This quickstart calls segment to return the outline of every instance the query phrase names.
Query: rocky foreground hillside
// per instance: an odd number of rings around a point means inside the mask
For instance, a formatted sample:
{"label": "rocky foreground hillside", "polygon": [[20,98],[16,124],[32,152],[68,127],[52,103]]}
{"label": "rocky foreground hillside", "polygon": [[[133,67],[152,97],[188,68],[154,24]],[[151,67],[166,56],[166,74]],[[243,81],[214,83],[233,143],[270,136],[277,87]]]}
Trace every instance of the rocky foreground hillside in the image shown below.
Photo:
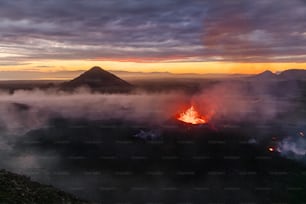
{"label": "rocky foreground hillside", "polygon": [[71,195],[57,189],[51,186],[39,184],[39,183],[31,181],[30,178],[12,173],[5,170],[0,170],[0,204],[82,204],[87,202],[78,199]]}

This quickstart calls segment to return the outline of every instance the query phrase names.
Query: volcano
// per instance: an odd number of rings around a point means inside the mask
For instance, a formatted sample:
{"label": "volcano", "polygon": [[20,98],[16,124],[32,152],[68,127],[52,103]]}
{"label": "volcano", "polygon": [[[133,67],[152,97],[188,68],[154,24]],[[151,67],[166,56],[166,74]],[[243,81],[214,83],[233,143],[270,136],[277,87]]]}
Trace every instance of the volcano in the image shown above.
{"label": "volcano", "polygon": [[113,74],[101,68],[101,67],[96,66],[94,67],[93,67],[76,78],[70,81],[63,84],[63,88],[68,90],[75,89],[81,87],[85,87],[90,88],[90,89],[95,91],[110,92],[125,92],[130,91],[133,87],[132,85]]}
{"label": "volcano", "polygon": [[196,111],[194,106],[191,106],[189,109],[182,113],[177,117],[178,120],[189,124],[203,124],[207,123],[207,119],[202,116]]}

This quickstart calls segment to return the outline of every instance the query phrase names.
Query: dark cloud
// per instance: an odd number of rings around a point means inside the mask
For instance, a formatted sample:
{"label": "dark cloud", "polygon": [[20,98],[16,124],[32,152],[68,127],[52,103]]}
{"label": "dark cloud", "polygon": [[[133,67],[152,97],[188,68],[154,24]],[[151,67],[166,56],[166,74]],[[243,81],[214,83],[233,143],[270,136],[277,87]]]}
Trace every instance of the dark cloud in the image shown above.
{"label": "dark cloud", "polygon": [[306,16],[306,3],[300,0],[286,1],[279,1],[272,0],[268,1],[231,1],[228,3],[217,3],[209,9],[207,17],[205,20],[205,25],[203,41],[206,46],[208,51],[218,53],[226,60],[241,61],[289,61],[293,62],[300,61],[305,61],[305,46],[306,38],[305,31],[306,21],[304,20]]}
{"label": "dark cloud", "polygon": [[115,1],[107,0],[100,1],[94,0],[87,1],[81,0],[66,1],[50,0],[38,2],[33,0],[17,1],[2,0],[0,4],[0,38],[0,53],[19,54],[10,61],[25,61],[31,59],[90,59],[113,60],[148,61],[166,61],[170,60],[197,61],[286,61],[294,62],[305,61],[306,27],[306,2],[301,0],[281,1],[272,0],[268,1],[209,1],[157,0],[153,1],[145,0],[119,0]]}

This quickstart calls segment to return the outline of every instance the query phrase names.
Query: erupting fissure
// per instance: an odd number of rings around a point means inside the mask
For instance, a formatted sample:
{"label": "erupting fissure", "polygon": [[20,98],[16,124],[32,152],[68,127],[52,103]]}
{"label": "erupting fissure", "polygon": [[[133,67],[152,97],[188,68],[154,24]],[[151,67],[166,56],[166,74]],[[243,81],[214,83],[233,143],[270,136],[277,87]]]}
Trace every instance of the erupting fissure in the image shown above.
{"label": "erupting fissure", "polygon": [[194,107],[195,106],[191,106],[190,108],[180,114],[179,115],[177,119],[183,122],[193,124],[203,124],[207,123],[207,119],[199,114]]}

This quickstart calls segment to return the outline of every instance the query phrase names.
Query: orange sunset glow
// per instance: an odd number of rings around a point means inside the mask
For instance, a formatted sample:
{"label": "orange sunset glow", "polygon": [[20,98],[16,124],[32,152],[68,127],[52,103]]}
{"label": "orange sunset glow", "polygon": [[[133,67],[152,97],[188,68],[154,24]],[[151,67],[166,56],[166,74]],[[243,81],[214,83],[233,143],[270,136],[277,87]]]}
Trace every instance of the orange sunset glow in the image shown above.
{"label": "orange sunset glow", "polygon": [[34,71],[47,72],[67,71],[84,70],[89,67],[99,65],[107,70],[117,71],[142,72],[168,72],[176,74],[190,73],[203,74],[257,74],[266,70],[269,70],[273,72],[278,72],[290,69],[306,69],[306,63],[271,63],[267,62],[257,63],[246,63],[224,62],[167,62],[169,63],[161,62],[140,62],[127,61],[123,62],[119,61],[83,61],[77,60],[73,61],[44,60],[40,61],[31,61],[30,65],[4,66],[0,66],[0,71]]}

